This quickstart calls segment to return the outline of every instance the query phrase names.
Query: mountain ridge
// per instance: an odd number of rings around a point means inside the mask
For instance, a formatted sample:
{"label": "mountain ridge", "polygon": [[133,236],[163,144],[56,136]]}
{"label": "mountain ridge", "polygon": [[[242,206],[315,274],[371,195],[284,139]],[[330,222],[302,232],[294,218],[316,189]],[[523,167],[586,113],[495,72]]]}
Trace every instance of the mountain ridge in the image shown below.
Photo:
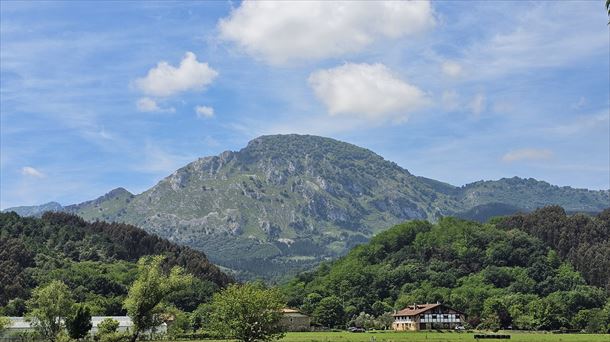
{"label": "mountain ridge", "polygon": [[[384,228],[410,219],[424,219],[435,221],[444,216],[456,216],[485,205],[484,210],[474,212],[482,219],[493,216],[495,208],[529,211],[547,205],[558,204],[570,211],[598,212],[609,206],[609,190],[595,191],[554,186],[534,179],[504,178],[497,181],[479,181],[459,187],[412,174],[407,170],[367,149],[325,137],[292,134],[262,136],[252,140],[240,151],[226,151],[214,156],[200,158],[180,168],[143,193],[135,195],[122,188],[118,188],[94,200],[64,207],[60,210],[77,214],[90,221],[101,220],[134,224],[161,237],[205,251],[212,260],[222,265],[246,271],[245,277],[259,276],[274,277],[309,267],[329,258],[337,257],[356,245],[364,242]],[[29,212],[36,212],[35,208],[28,208]]]}

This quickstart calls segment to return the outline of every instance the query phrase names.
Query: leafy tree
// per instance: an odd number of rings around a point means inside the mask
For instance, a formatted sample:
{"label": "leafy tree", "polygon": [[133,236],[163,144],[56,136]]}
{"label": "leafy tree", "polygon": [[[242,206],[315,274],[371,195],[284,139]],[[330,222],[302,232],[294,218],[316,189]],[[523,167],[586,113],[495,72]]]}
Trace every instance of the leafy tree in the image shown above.
{"label": "leafy tree", "polygon": [[315,308],[320,301],[323,297],[319,294],[314,292],[307,295],[303,301],[303,305],[301,307],[302,312],[306,314],[310,315],[314,312]]}
{"label": "leafy tree", "polygon": [[104,335],[114,333],[116,332],[119,326],[119,322],[116,320],[111,318],[107,318],[103,320],[97,325],[98,328],[97,333],[100,335]]}
{"label": "leafy tree", "polygon": [[210,322],[210,329],[222,337],[233,338],[244,342],[259,341],[269,341],[279,339],[283,336],[282,328],[279,323],[282,315],[281,310],[285,304],[283,297],[277,288],[266,289],[258,284],[245,284],[243,285],[231,285],[221,292],[215,294],[211,303]]}
{"label": "leafy tree", "polygon": [[341,299],[335,296],[329,296],[331,297],[326,297],[320,300],[314,311],[314,319],[319,323],[326,327],[332,328],[342,326],[345,324],[345,317],[344,310]]}
{"label": "leafy tree", "polygon": [[201,304],[191,313],[190,318],[190,325],[192,330],[196,332],[201,329],[205,326],[209,324],[209,314],[211,311],[211,306],[208,302],[204,304]]}
{"label": "leafy tree", "polygon": [[173,316],[173,322],[169,326],[167,332],[169,336],[173,338],[177,338],[181,334],[188,332],[191,329],[189,315],[186,313],[176,308],[169,308],[168,313],[169,315]]}
{"label": "leafy tree", "polygon": [[391,312],[392,310],[392,306],[391,306],[386,303],[381,301],[376,301],[372,306],[372,314],[376,316],[380,316],[387,312]]}
{"label": "leafy tree", "polygon": [[90,309],[86,306],[80,303],[74,311],[72,315],[68,316],[66,320],[66,326],[68,333],[71,338],[79,340],[87,335],[92,328],[91,315]]}
{"label": "leafy tree", "polygon": [[172,292],[178,289],[189,286],[192,282],[192,275],[186,275],[181,267],[177,266],[173,267],[169,273],[164,271],[162,265],[165,259],[165,256],[156,256],[152,257],[143,257],[138,262],[138,277],[129,290],[124,306],[133,323],[133,330],[131,338],[132,342],[137,340],[138,336],[144,331],[156,328],[161,322],[162,304]]}
{"label": "leafy tree", "polygon": [[1,334],[10,326],[12,322],[11,321],[8,317],[1,317],[0,315],[0,334]]}
{"label": "leafy tree", "polygon": [[20,298],[16,298],[8,301],[8,302],[4,308],[4,314],[8,316],[23,316],[25,313],[27,308],[26,307],[26,302],[24,299]]}
{"label": "leafy tree", "polygon": [[394,321],[394,316],[393,318],[392,312],[386,312],[379,316],[378,316],[377,320],[378,324],[378,328],[385,330],[390,328],[392,325]]}
{"label": "leafy tree", "polygon": [[370,329],[375,328],[376,324],[375,319],[375,317],[371,315],[364,312],[362,312],[348,323],[352,326],[368,329]]}
{"label": "leafy tree", "polygon": [[58,334],[64,327],[64,318],[70,314],[74,302],[70,294],[69,288],[63,282],[55,280],[44,286],[38,287],[33,291],[32,296],[27,302],[27,306],[29,310],[28,318],[36,330],[43,338],[54,342]]}
{"label": "leafy tree", "polygon": [[482,314],[484,321],[493,322],[493,324],[488,324],[488,328],[493,329],[505,328],[512,324],[512,318],[509,312],[509,309],[505,303],[504,298],[500,297],[490,297],[485,300]]}

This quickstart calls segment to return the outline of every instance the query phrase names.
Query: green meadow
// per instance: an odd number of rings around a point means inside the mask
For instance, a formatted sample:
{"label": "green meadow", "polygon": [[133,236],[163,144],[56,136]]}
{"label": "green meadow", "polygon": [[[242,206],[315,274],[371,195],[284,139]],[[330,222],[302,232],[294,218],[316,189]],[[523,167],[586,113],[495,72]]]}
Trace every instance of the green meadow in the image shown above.
{"label": "green meadow", "polygon": [[[436,332],[371,332],[361,333],[339,332],[296,332],[292,333],[287,333],[281,342],[392,342],[443,342],[466,341],[476,341],[474,338],[474,333],[464,333],[448,332],[444,333]],[[610,342],[610,334],[561,334],[526,332],[500,332],[497,334],[507,334],[511,335],[511,340],[486,339],[481,341],[543,342],[606,342]]]}

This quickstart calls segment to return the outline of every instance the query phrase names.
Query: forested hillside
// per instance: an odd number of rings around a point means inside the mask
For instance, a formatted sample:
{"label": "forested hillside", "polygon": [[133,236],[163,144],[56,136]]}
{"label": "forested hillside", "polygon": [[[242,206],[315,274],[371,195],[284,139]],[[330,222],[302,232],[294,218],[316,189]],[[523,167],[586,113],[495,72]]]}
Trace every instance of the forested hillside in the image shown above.
{"label": "forested hillside", "polygon": [[[466,313],[470,325],[493,328],[508,327],[523,329],[587,329],[591,331],[607,331],[610,320],[610,304],[607,291],[602,288],[588,284],[585,277],[574,268],[568,253],[558,252],[544,241],[515,226],[511,227],[510,219],[503,220],[497,225],[493,223],[484,224],[446,217],[435,224],[423,221],[414,221],[398,225],[376,236],[367,244],[356,247],[346,256],[334,262],[322,264],[317,270],[301,274],[284,287],[290,304],[314,315],[323,315],[330,306],[343,315],[335,317],[338,326],[363,311],[374,316],[393,309],[401,309],[414,303],[433,303],[440,301]],[[577,216],[560,220],[558,224],[572,221],[589,220],[590,224],[608,233],[608,210],[594,219]],[[556,207],[536,212],[531,216],[552,221]],[[591,284],[598,281],[592,276]]]}
{"label": "forested hillside", "polygon": [[550,247],[557,251],[562,259],[569,260],[590,284],[602,287],[610,292],[610,209],[607,209],[595,217],[578,214],[569,216],[560,206],[552,206],[535,211],[529,214],[520,214],[507,217],[498,221],[497,226],[503,229],[512,229],[517,228],[541,239]]}
{"label": "forested hillside", "polygon": [[187,247],[177,245],[130,225],[100,222],[87,223],[77,216],[63,213],[45,213],[42,218],[23,218],[14,213],[0,213],[0,306],[5,306],[5,315],[20,315],[24,308],[24,303],[33,288],[55,279],[62,280],[70,287],[78,301],[88,303],[94,314],[107,315],[123,315],[122,302],[129,286],[134,280],[137,260],[142,256],[161,254],[166,255],[166,267],[181,266],[196,277],[194,286],[175,294],[175,306],[187,310],[192,310],[200,303],[207,300],[218,288],[226,285],[233,280],[210,263],[204,254]]}

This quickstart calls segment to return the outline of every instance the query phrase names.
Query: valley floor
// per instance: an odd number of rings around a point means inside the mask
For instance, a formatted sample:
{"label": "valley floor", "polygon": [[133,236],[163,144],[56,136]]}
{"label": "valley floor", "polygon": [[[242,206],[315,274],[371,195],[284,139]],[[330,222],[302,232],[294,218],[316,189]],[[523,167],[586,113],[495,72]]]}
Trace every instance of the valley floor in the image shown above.
{"label": "valley floor", "polygon": [[[343,342],[443,342],[466,341],[475,341],[473,333],[464,333],[448,332],[444,333],[434,332],[373,332],[361,333],[339,332],[303,332],[301,333],[287,333],[281,342],[332,342],[336,341]],[[498,332],[498,334],[507,334],[511,335],[511,339],[505,341],[520,342],[606,342],[610,342],[610,334],[564,334],[513,332]],[[483,340],[484,341],[501,341],[503,340],[491,340]],[[212,342],[210,339],[204,342]]]}

